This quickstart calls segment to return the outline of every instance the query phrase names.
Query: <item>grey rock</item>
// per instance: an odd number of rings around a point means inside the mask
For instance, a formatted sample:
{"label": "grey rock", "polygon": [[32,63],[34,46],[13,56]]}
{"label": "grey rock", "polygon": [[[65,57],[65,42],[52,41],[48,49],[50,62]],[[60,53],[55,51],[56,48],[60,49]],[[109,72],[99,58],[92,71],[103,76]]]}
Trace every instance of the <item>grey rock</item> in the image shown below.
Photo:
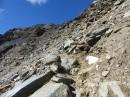
{"label": "grey rock", "polygon": [[104,35],[107,30],[109,30],[109,27],[106,26],[102,26],[104,27],[99,27],[101,28],[97,29],[91,33],[90,33],[86,36],[93,38],[94,38],[99,35],[102,35],[100,36]]}
{"label": "grey rock", "polygon": [[61,62],[61,60],[60,56],[58,56],[54,54],[50,54],[45,57],[46,65],[51,65],[53,63],[57,62]]}
{"label": "grey rock", "polygon": [[74,41],[75,40],[72,40],[68,39],[68,40],[64,42],[64,49],[66,49],[71,46],[72,43],[73,45]]}
{"label": "grey rock", "polygon": [[69,70],[75,67],[79,64],[77,60],[75,59],[64,58],[60,60],[62,60],[61,66],[67,71],[71,71]]}
{"label": "grey rock", "polygon": [[56,73],[56,71],[57,73],[59,68],[58,65],[53,64],[51,65],[50,66],[50,70]]}
{"label": "grey rock", "polygon": [[69,54],[73,52],[73,51],[76,47],[76,45],[74,45],[70,47],[67,52]]}
{"label": "grey rock", "polygon": [[46,65],[49,65],[51,71],[55,72],[55,73],[60,71],[62,69],[61,64],[61,60],[60,56],[54,55],[55,54],[50,54],[46,56]]}
{"label": "grey rock", "polygon": [[100,39],[104,34],[105,36],[106,31],[109,30],[109,27],[102,27],[98,29],[92,33],[87,34],[86,37],[86,42],[91,46],[95,45],[98,41],[99,39],[100,41]]}
{"label": "grey rock", "polygon": [[29,79],[23,82],[16,83],[18,84],[11,90],[0,96],[1,97],[27,97],[31,94],[38,89],[47,82],[49,81],[54,74],[53,72],[49,71],[44,74],[37,76],[35,75]]}
{"label": "grey rock", "polygon": [[50,83],[48,83],[38,90],[33,94],[29,97],[72,97],[71,94],[70,90],[69,90],[68,86],[62,83],[48,82]]}
{"label": "grey rock", "polygon": [[11,81],[13,81],[20,75],[16,74],[11,77]]}
{"label": "grey rock", "polygon": [[123,3],[125,1],[123,0],[118,0],[113,4],[115,5],[119,5]]}

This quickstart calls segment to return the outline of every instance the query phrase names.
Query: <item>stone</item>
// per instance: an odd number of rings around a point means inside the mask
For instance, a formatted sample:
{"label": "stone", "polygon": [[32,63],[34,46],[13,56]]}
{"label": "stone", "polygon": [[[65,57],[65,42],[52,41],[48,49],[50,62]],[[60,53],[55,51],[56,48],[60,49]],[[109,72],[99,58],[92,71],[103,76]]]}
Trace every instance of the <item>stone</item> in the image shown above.
{"label": "stone", "polygon": [[87,60],[89,65],[94,64],[96,64],[99,60],[99,58],[92,56],[87,56],[86,58],[86,62]]}
{"label": "stone", "polygon": [[58,56],[54,54],[50,54],[45,57],[46,65],[51,65],[52,63],[59,62],[60,64],[61,60],[60,56]]}
{"label": "stone", "polygon": [[50,66],[50,70],[54,72],[58,72],[58,65],[51,64],[53,65]]}
{"label": "stone", "polygon": [[62,63],[61,61],[61,66],[67,71],[71,71],[69,70],[75,67],[79,64],[77,60],[78,59],[65,58],[61,59]]}
{"label": "stone", "polygon": [[64,49],[66,49],[71,46],[72,43],[74,43],[74,40],[72,40],[68,39],[70,40],[65,41],[64,45]]}
{"label": "stone", "polygon": [[112,29],[108,29],[110,30],[106,31],[105,36],[108,37],[110,36],[113,30]]}
{"label": "stone", "polygon": [[86,42],[91,46],[95,45],[98,41],[99,39],[100,41],[101,36],[103,36],[108,29],[109,31],[109,27],[102,27],[98,29],[91,33],[88,33],[86,36]]}
{"label": "stone", "polygon": [[101,35],[105,34],[106,31],[109,30],[109,27],[100,27],[100,28],[93,32],[92,35],[97,36],[97,35]]}
{"label": "stone", "polygon": [[19,75],[18,74],[14,74],[11,78],[11,81],[13,81],[19,77]]}
{"label": "stone", "polygon": [[112,56],[108,54],[106,56],[107,61],[108,60],[112,59]]}
{"label": "stone", "polygon": [[61,61],[61,57],[53,54],[48,54],[50,55],[47,55],[45,59],[46,59],[46,65],[49,65],[51,71],[56,72],[54,73],[59,72],[60,72],[61,68],[62,70]]}
{"label": "stone", "polygon": [[129,17],[130,17],[130,10],[128,11],[124,14],[124,18]]}
{"label": "stone", "polygon": [[74,80],[67,77],[66,75],[58,73],[59,74],[57,74],[51,78],[51,81],[54,82],[59,83],[63,83],[69,86],[70,85],[74,83]]}
{"label": "stone", "polygon": [[33,76],[27,80],[23,82],[18,82],[12,90],[8,91],[2,95],[0,97],[27,97],[42,86],[43,85],[49,81],[52,77],[54,74],[53,72],[49,71],[45,72],[47,73],[38,76],[36,75]]}
{"label": "stone", "polygon": [[67,52],[69,54],[73,52],[76,47],[76,45],[74,45],[70,47]]}
{"label": "stone", "polygon": [[125,1],[123,0],[118,0],[113,4],[115,5],[119,5],[123,3]]}
{"label": "stone", "polygon": [[81,52],[81,50],[77,47],[76,47],[73,52],[75,54],[77,54]]}
{"label": "stone", "polygon": [[62,83],[48,82],[50,83],[48,83],[32,94],[30,97],[72,97],[71,93],[67,85],[66,85]]}
{"label": "stone", "polygon": [[107,70],[102,72],[102,76],[106,77],[109,73],[110,71]]}

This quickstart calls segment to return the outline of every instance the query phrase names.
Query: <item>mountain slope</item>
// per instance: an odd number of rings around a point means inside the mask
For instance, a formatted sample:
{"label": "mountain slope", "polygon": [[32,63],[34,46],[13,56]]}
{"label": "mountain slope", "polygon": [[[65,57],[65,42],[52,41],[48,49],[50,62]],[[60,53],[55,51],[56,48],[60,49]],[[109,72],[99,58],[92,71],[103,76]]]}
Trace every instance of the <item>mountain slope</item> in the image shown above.
{"label": "mountain slope", "polygon": [[[130,50],[129,52],[130,44],[130,0],[97,0],[92,4],[90,8],[84,11],[81,15],[77,17],[73,20],[66,23],[62,25],[37,25],[29,28],[21,29],[14,29],[7,32],[4,36],[0,36],[0,78],[0,89],[2,93],[13,87],[15,83],[21,80],[24,82],[25,81],[32,77],[32,75],[38,75],[43,74],[49,70],[49,67],[54,73],[54,75],[61,74],[67,78],[71,79],[75,82],[68,85],[74,87],[74,90],[70,90],[74,95],[72,97],[130,97],[130,60]],[[72,96],[65,96],[54,96],[57,97],[70,97]],[[48,84],[42,87],[48,88],[49,86]],[[60,57],[61,61],[60,62],[58,58]],[[52,56],[54,55],[59,56],[59,57]],[[32,95],[31,97],[37,97]],[[10,96],[12,97],[16,97],[18,96]],[[48,97],[53,97],[51,96],[45,96]],[[28,96],[32,94],[31,92]],[[35,90],[34,93],[35,96]],[[19,96],[20,97],[24,96]]]}

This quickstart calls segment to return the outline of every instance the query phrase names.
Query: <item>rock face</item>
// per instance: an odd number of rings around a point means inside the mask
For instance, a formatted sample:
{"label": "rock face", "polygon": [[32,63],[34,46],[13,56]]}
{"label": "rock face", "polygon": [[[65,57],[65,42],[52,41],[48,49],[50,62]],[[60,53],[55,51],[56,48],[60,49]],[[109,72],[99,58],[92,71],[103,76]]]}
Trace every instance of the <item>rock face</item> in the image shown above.
{"label": "rock face", "polygon": [[[130,0],[95,0],[89,8],[85,10],[82,14],[71,21],[67,22],[62,25],[51,25],[45,24],[37,25],[27,28],[17,28],[7,31],[4,35],[0,35],[0,97],[64,97],[130,97],[130,33]],[[49,75],[37,77],[30,81],[35,75],[44,75],[48,71],[50,71]],[[19,85],[20,88],[15,88],[18,82],[22,82]]]}

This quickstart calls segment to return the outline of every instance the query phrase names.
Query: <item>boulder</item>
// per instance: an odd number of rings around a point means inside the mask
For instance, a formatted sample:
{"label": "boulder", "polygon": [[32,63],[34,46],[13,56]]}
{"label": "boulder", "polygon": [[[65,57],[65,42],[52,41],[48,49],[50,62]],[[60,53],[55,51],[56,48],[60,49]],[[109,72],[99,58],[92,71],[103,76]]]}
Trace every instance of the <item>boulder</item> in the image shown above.
{"label": "boulder", "polygon": [[57,62],[61,62],[60,56],[58,56],[54,54],[50,54],[45,57],[46,65],[51,65],[53,63]]}
{"label": "boulder", "polygon": [[65,41],[64,45],[64,49],[66,49],[71,46],[72,43],[73,45],[74,41],[75,40],[70,40],[70,39],[66,41]]}
{"label": "boulder", "polygon": [[107,70],[102,72],[102,76],[105,77],[109,74],[110,71]]}
{"label": "boulder", "polygon": [[71,71],[69,70],[75,67],[79,64],[77,60],[78,59],[65,58],[61,59],[62,63],[61,61],[61,66],[67,71]]}
{"label": "boulder", "polygon": [[50,66],[50,70],[56,73],[56,71],[57,73],[59,69],[58,65],[53,64],[51,65]]}
{"label": "boulder", "polygon": [[27,97],[42,86],[50,80],[54,74],[55,73],[53,73],[50,71],[46,72],[45,74],[39,75],[40,76],[35,75],[27,80],[23,82],[18,82],[13,89],[9,91],[2,95],[0,95],[0,97]]}
{"label": "boulder", "polygon": [[44,64],[49,65],[51,71],[56,72],[54,73],[59,72],[60,72],[61,68],[62,70],[61,61],[61,57],[54,54],[51,54],[47,55],[45,59],[46,63]]}
{"label": "boulder", "polygon": [[95,45],[100,39],[104,34],[105,36],[106,31],[109,30],[109,27],[102,27],[98,29],[91,33],[88,33],[86,36],[86,42],[91,46]]}
{"label": "boulder", "polygon": [[71,93],[67,85],[66,85],[62,83],[48,82],[50,83],[48,83],[38,90],[31,95],[30,97],[72,97]]}

